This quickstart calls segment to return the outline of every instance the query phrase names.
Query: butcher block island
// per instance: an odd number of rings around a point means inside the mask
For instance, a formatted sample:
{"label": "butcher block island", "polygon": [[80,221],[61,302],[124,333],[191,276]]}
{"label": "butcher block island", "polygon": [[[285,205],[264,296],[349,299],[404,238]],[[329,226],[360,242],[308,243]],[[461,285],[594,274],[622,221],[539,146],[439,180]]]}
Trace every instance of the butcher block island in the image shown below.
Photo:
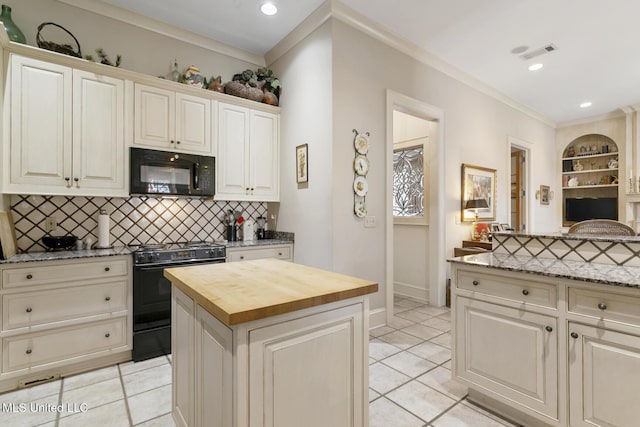
{"label": "butcher block island", "polygon": [[172,282],[172,315],[173,417],[178,426],[256,427],[261,426],[368,426],[368,342],[369,294],[377,292],[378,283],[275,259],[258,260],[165,269],[164,275]]}

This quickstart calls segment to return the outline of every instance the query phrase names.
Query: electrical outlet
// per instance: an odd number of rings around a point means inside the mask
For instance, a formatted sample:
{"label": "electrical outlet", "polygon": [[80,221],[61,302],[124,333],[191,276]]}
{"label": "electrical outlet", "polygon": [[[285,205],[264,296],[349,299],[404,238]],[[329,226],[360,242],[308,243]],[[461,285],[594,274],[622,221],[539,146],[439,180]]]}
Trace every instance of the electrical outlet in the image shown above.
{"label": "electrical outlet", "polygon": [[48,232],[53,232],[51,231],[57,230],[56,229],[58,225],[57,221],[55,217],[46,217],[44,227],[45,225],[45,231]]}
{"label": "electrical outlet", "polygon": [[376,217],[374,216],[366,216],[364,220],[364,224],[365,228],[372,228],[376,227]]}

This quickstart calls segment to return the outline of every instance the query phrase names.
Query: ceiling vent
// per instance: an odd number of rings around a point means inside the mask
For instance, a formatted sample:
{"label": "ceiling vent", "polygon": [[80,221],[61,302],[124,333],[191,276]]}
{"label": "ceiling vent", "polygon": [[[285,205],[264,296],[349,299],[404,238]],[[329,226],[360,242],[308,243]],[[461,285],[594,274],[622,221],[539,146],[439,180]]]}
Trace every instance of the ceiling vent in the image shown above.
{"label": "ceiling vent", "polygon": [[519,56],[524,60],[528,60],[557,50],[558,48],[555,44],[550,44],[541,48],[530,51]]}

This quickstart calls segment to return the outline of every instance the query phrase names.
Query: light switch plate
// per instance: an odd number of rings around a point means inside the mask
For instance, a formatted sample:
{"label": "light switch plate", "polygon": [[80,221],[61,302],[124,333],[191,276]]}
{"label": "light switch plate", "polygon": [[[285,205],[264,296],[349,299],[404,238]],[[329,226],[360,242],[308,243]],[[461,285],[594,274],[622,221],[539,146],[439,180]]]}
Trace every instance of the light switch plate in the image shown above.
{"label": "light switch plate", "polygon": [[364,223],[365,228],[372,228],[376,227],[376,217],[374,216],[365,216]]}

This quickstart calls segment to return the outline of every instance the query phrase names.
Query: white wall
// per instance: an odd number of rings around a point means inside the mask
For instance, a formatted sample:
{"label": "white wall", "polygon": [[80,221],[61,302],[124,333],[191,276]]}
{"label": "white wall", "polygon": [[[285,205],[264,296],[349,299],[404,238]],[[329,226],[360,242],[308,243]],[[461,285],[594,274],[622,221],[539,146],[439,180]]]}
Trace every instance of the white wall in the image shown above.
{"label": "white wall", "polygon": [[[2,3],[12,7],[12,18],[25,35],[29,45],[37,46],[36,40],[37,28],[42,22],[53,22],[66,28],[78,39],[83,56],[91,53],[96,60],[95,48],[103,48],[114,63],[117,53],[122,55],[122,68],[155,76],[166,75],[171,71],[173,60],[177,59],[180,71],[186,70],[190,64],[196,65],[206,77],[221,75],[224,82],[231,80],[233,75],[248,68],[257,69],[257,65],[242,61],[119,21],[109,18],[53,0],[7,0]],[[45,40],[75,45],[72,39],[64,31],[51,26],[46,26],[41,33]],[[177,2],[174,7],[180,7]]]}
{"label": "white wall", "polygon": [[[506,223],[509,217],[508,206],[509,186],[508,168],[509,156],[508,136],[512,135],[531,142],[534,146],[532,157],[532,185],[546,182],[557,173],[555,158],[554,130],[550,127],[356,30],[339,21],[333,21],[333,39],[334,99],[333,103],[334,169],[334,269],[378,281],[382,291],[372,299],[372,307],[383,307],[384,279],[385,236],[383,227],[365,229],[352,213],[352,128],[371,132],[369,187],[367,202],[369,214],[378,217],[378,224],[382,224],[390,211],[385,205],[384,143],[385,125],[385,89],[390,89],[445,110],[445,173],[446,249],[448,255],[469,235],[469,225],[457,225],[456,218],[460,209],[460,169],[463,162],[497,169],[497,220]],[[540,213],[532,224],[533,230],[547,227],[547,221],[557,230],[560,219]],[[346,240],[342,237],[349,234],[354,238]],[[418,258],[415,262],[427,262]]]}
{"label": "white wall", "polygon": [[[332,235],[333,223],[331,215],[332,204],[333,160],[332,119],[331,24],[328,21],[270,66],[284,84],[281,104],[281,165],[280,188],[281,199],[277,229],[295,233],[295,262],[320,268],[333,269],[332,248]],[[295,164],[295,146],[308,143],[309,183],[296,185]],[[349,239],[346,234],[341,240]]]}

